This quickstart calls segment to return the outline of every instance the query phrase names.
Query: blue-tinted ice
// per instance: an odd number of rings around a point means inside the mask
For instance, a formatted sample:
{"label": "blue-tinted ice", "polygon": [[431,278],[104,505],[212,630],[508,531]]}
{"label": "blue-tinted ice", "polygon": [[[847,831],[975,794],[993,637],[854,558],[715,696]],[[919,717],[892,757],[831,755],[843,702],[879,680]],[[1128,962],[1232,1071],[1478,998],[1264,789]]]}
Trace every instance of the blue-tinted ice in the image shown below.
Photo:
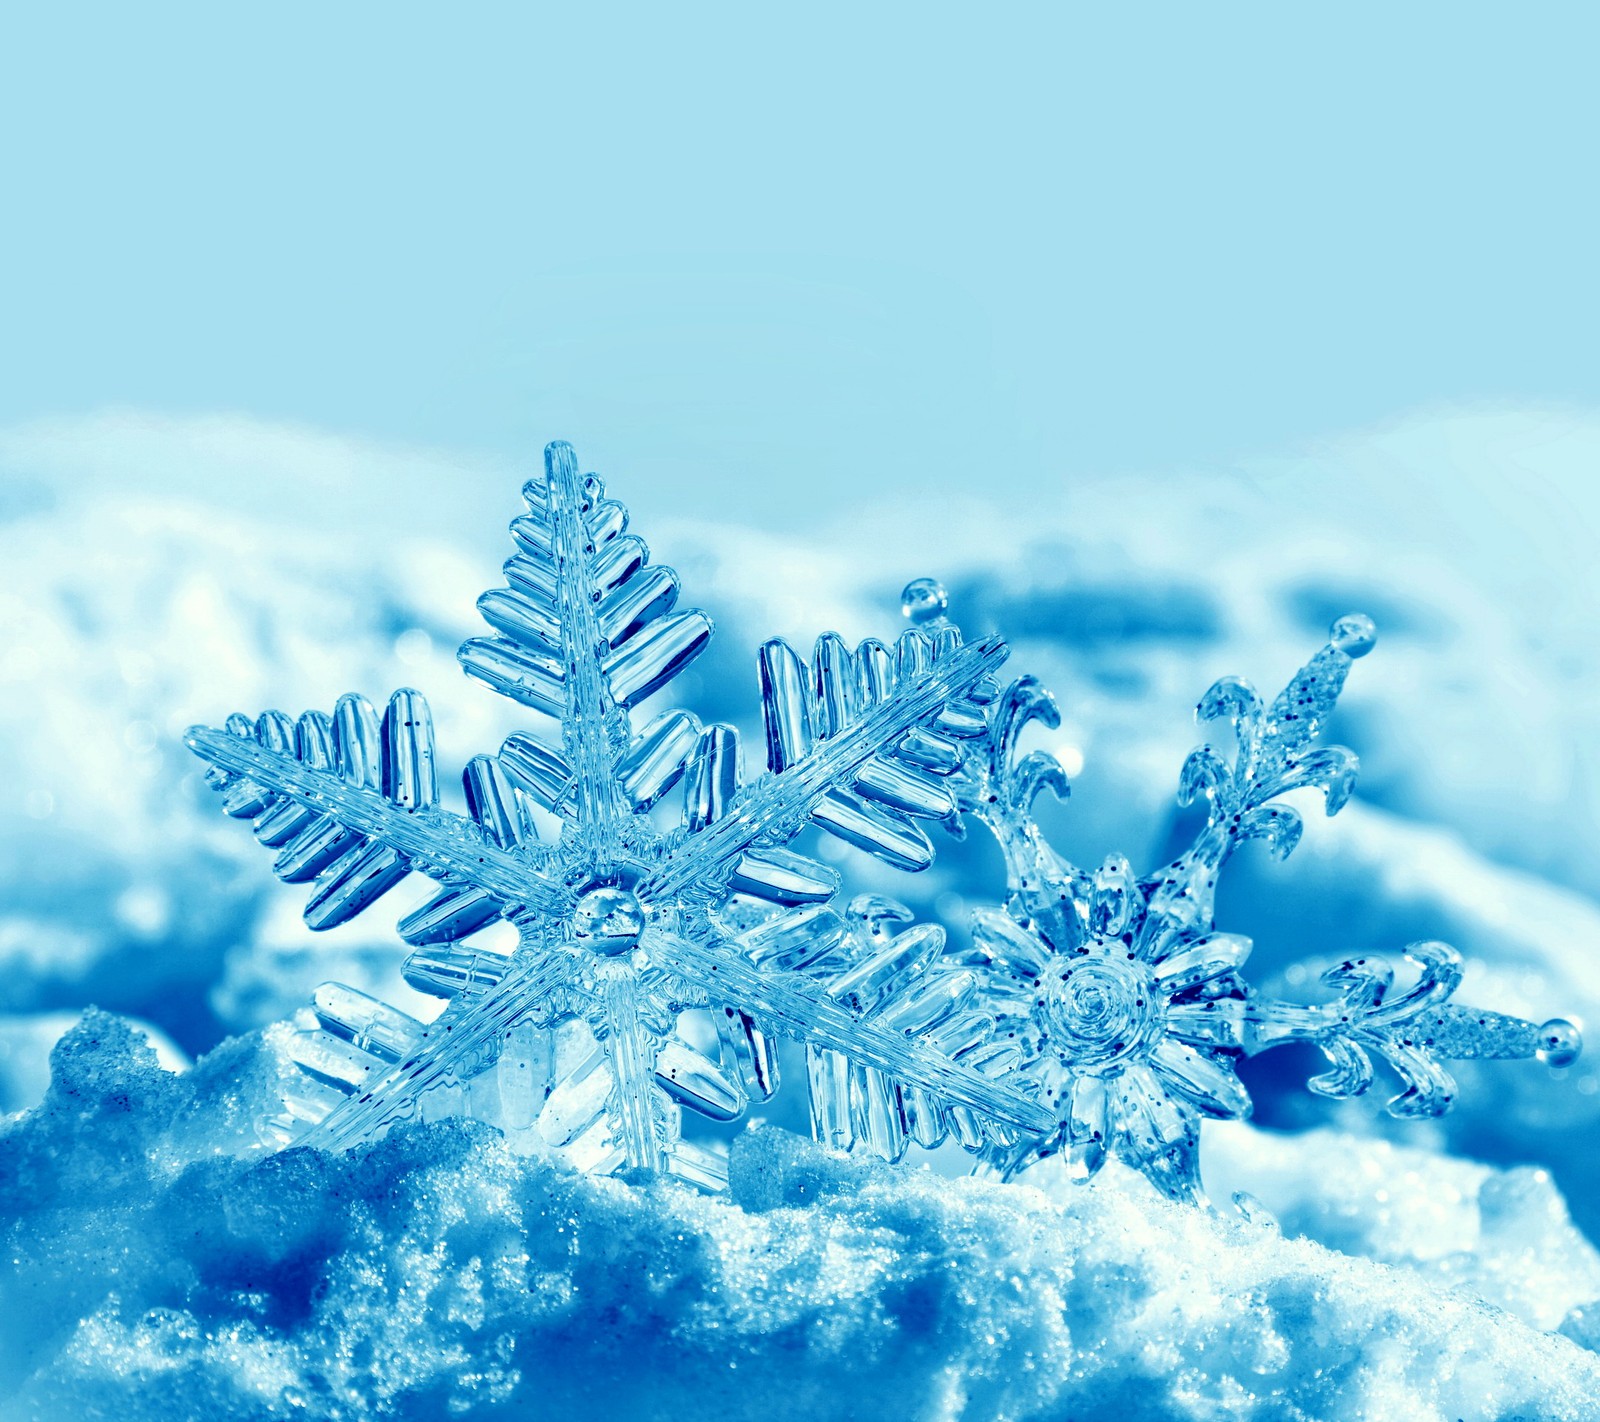
{"label": "blue-tinted ice", "polygon": [[[382,714],[354,695],[327,714],[241,716],[189,734],[230,814],[249,819],[284,880],[312,884],[306,922],[325,929],[356,915],[414,871],[434,879],[438,893],[400,923],[411,984],[448,1002],[431,1024],[340,984],[323,985],[296,1053],[306,1077],[275,1126],[280,1138],[335,1148],[376,1137],[399,1119],[464,1113],[560,1150],[585,1169],[646,1168],[712,1187],[727,1177],[720,1153],[683,1135],[682,1110],[728,1122],[777,1089],[776,1035],[804,1042],[814,1134],[890,1158],[955,1137],[989,1171],[1009,1175],[1057,1153],[1084,1179],[1115,1153],[1175,1199],[1200,1201],[1199,1122],[1248,1114],[1237,1059],[1283,1042],[1313,1041],[1331,1064],[1310,1086],[1333,1096],[1366,1091],[1379,1058],[1403,1080],[1394,1111],[1436,1115],[1451,1103],[1448,1058],[1576,1054],[1575,1030],[1452,1006],[1460,960],[1442,944],[1413,945],[1420,981],[1396,992],[1390,966],[1357,958],[1327,974],[1333,1002],[1295,1005],[1255,996],[1239,973],[1249,941],[1214,929],[1216,877],[1236,845],[1255,837],[1287,855],[1301,831],[1284,793],[1316,786],[1335,813],[1354,785],[1355,756],[1316,741],[1351,665],[1375,640],[1368,620],[1349,616],[1270,708],[1242,681],[1219,681],[1200,703],[1202,718],[1231,720],[1237,745],[1232,760],[1205,746],[1185,764],[1180,794],[1209,810],[1195,843],[1169,867],[1141,878],[1115,854],[1091,875],[1058,858],[1030,812],[1040,789],[1067,790],[1060,763],[1017,746],[1029,722],[1055,716],[1049,694],[1027,677],[1002,692],[993,675],[1006,654],[998,639],[964,643],[939,585],[924,579],[905,590],[910,627],[893,645],[820,637],[809,659],[773,640],[758,655],[767,770],[745,784],[738,730],[668,708],[635,725],[634,710],[668,684],[708,644],[711,620],[678,604],[679,583],[627,529],[627,514],[561,443],[546,450],[546,479],[528,484],[502,586],[478,601],[494,634],[462,645],[465,670],[545,719],[467,764],[465,817],[440,807],[431,716],[419,692],[397,691]],[[813,825],[907,873],[932,862],[931,824],[958,831],[966,818],[985,824],[1004,850],[1009,880],[1003,905],[976,912],[973,950],[947,951],[944,931],[871,894],[841,902],[840,873],[792,846]],[[519,933],[510,955],[484,945],[480,931],[504,919]]]}

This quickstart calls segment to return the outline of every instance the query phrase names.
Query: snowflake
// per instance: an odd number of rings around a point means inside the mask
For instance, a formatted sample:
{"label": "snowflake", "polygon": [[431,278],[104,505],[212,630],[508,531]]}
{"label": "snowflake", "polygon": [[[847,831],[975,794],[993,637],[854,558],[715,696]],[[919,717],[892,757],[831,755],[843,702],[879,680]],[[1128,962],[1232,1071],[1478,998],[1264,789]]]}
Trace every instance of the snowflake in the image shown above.
{"label": "snowflake", "polygon": [[[769,772],[742,786],[738,730],[668,709],[635,730],[630,710],[670,682],[706,645],[713,627],[702,611],[677,611],[678,579],[626,531],[627,513],[559,442],[546,449],[546,480],[524,486],[528,512],[510,525],[518,550],[478,607],[497,635],[465,642],[458,657],[471,676],[559,724],[559,747],[524,732],[467,764],[465,817],[440,807],[430,711],[416,690],[396,691],[381,719],[364,698],[344,696],[332,715],[267,713],[188,733],[230,815],[250,820],[284,881],[314,883],[304,918],[316,930],[347,921],[415,870],[437,881],[438,893],[400,923],[410,983],[449,1002],[428,1025],[342,984],[324,984],[313,1000],[318,1023],[296,1046],[308,1084],[288,1101],[280,1136],[334,1149],[370,1138],[410,1115],[467,1111],[515,1133],[531,1129],[586,1169],[657,1168],[709,1187],[726,1176],[717,1152],[682,1135],[681,1108],[724,1122],[776,1088],[775,1032],[806,1042],[817,1117],[830,1122],[829,1078],[863,1082],[826,1135],[855,1131],[892,1150],[877,1122],[891,1108],[929,1143],[957,1116],[964,1141],[998,1143],[1049,1124],[1039,1105],[1001,1076],[1012,1061],[986,1040],[989,1019],[949,1000],[939,927],[889,933],[898,906],[858,898],[843,917],[831,908],[839,874],[787,846],[811,824],[905,871],[926,867],[934,851],[920,820],[953,820],[961,741],[982,734],[1004,646],[994,639],[965,647],[953,628],[905,631],[894,646],[823,636],[809,662],[776,639],[758,657]],[[516,926],[519,946],[508,957],[469,940],[500,919]],[[681,812],[666,826],[654,808],[681,781]],[[561,822],[554,844],[539,838],[534,806]]]}
{"label": "snowflake", "polygon": [[[1328,1057],[1331,1070],[1309,1081],[1312,1091],[1335,1098],[1361,1095],[1373,1084],[1373,1055],[1385,1059],[1406,1087],[1387,1107],[1401,1117],[1439,1115],[1450,1107],[1455,1086],[1442,1061],[1478,1057],[1538,1057],[1554,1067],[1570,1064],[1581,1045],[1574,1025],[1557,1018],[1541,1025],[1449,1003],[1461,977],[1461,957],[1444,943],[1418,943],[1405,950],[1421,972],[1413,987],[1394,995],[1392,966],[1366,957],[1344,961],[1322,975],[1335,1000],[1312,1006],[1256,995],[1238,973],[1252,948],[1248,938],[1215,930],[1214,897],[1222,866],[1240,843],[1261,838],[1278,859],[1291,853],[1303,832],[1300,816],[1277,798],[1296,789],[1320,788],[1328,815],[1337,813],[1353,791],[1358,761],[1348,749],[1315,744],[1355,661],[1372,649],[1377,636],[1369,618],[1355,614],[1335,621],[1327,643],[1268,708],[1250,685],[1233,677],[1215,682],[1196,708],[1200,721],[1231,720],[1237,750],[1231,762],[1208,744],[1191,753],[1181,772],[1179,804],[1206,801],[1207,815],[1192,845],[1173,863],[1143,880],[1115,853],[1090,875],[1054,853],[1030,810],[1046,786],[1064,798],[1070,788],[1062,764],[1043,750],[1019,757],[1016,743],[1029,723],[1060,724],[1052,697],[1031,677],[1016,681],[991,709],[984,757],[970,756],[957,782],[963,808],[993,832],[1007,863],[1009,896],[1004,909],[980,908],[972,918],[975,951],[966,960],[984,974],[982,994],[996,1018],[996,1034],[1021,1054],[1016,1073],[1055,1117],[1044,1133],[978,1144],[984,1169],[1008,1178],[1044,1158],[1060,1154],[1073,1178],[1087,1181],[1113,1153],[1173,1199],[1203,1204],[1198,1139],[1203,1118],[1244,1118],[1252,1103],[1235,1070],[1239,1058],[1294,1041],[1312,1042]],[[907,607],[934,628],[946,626],[944,591],[927,580],[908,590]]]}
{"label": "snowflake", "polygon": [[[822,636],[808,660],[777,639],[758,654],[767,771],[743,785],[738,730],[669,708],[636,728],[632,711],[668,684],[708,644],[710,619],[677,607],[679,580],[627,532],[627,514],[558,442],[511,529],[518,550],[478,607],[497,635],[465,642],[458,655],[469,674],[558,725],[559,743],[521,731],[465,768],[465,816],[440,806],[430,716],[419,692],[396,691],[382,717],[359,696],[294,720],[278,711],[188,733],[230,815],[249,819],[283,880],[313,883],[305,919],[315,929],[347,921],[415,871],[436,881],[437,893],[400,923],[410,984],[447,1002],[428,1024],[344,985],[324,984],[294,1051],[306,1078],[274,1126],[278,1138],[335,1149],[372,1138],[405,1117],[469,1113],[590,1170],[658,1169],[711,1189],[726,1180],[719,1151],[685,1135],[683,1113],[730,1122],[777,1090],[777,1036],[803,1043],[813,1131],[821,1141],[895,1158],[952,1138],[1003,1177],[1057,1155],[1083,1180],[1116,1153],[1171,1197],[1200,1203],[1199,1122],[1249,1112],[1237,1060],[1283,1042],[1313,1041],[1332,1063],[1311,1089],[1342,1097],[1366,1091],[1377,1055],[1407,1083],[1392,1111],[1436,1115],[1452,1098],[1447,1058],[1536,1055],[1561,1065],[1577,1054],[1576,1030],[1452,1006],[1461,960],[1442,944],[1413,945],[1420,981],[1396,995],[1388,965],[1357,958],[1326,973],[1335,1001],[1293,1005],[1254,994],[1239,974],[1250,942],[1213,928],[1216,877],[1237,844],[1259,837],[1280,857],[1295,847],[1301,821],[1278,796],[1317,786],[1334,814],[1353,788],[1355,756],[1314,744],[1354,660],[1372,647],[1372,624],[1350,616],[1269,709],[1242,681],[1219,681],[1199,704],[1202,719],[1230,718],[1238,747],[1232,761],[1204,746],[1184,766],[1179,800],[1206,799],[1208,815],[1193,845],[1172,865],[1142,880],[1116,855],[1091,876],[1058,857],[1031,813],[1039,791],[1069,789],[1057,759],[1017,747],[1030,723],[1058,723],[1050,695],[1026,676],[1002,692],[992,675],[1006,655],[998,638],[965,645],[936,582],[908,586],[902,607],[913,625],[891,646]],[[928,822],[957,831],[970,816],[996,836],[1008,866],[1006,905],[975,912],[972,949],[948,949],[945,930],[874,894],[837,906],[841,875],[793,846],[813,826],[907,873],[932,862]],[[501,920],[516,928],[515,951],[496,951],[481,932]]]}

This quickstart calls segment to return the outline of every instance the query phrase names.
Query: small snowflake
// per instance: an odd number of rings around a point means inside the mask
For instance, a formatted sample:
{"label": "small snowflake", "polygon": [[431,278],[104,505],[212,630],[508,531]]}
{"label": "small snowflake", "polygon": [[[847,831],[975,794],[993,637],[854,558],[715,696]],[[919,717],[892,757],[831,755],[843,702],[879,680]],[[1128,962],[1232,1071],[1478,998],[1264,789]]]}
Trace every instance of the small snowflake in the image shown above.
{"label": "small snowflake", "polygon": [[[1042,750],[1018,757],[1017,742],[1029,723],[1059,724],[1054,701],[1031,677],[1016,681],[991,709],[985,757],[970,756],[958,782],[964,809],[990,828],[1006,857],[1010,894],[1004,909],[979,909],[973,915],[974,965],[983,971],[983,994],[996,1018],[996,1038],[1017,1045],[1017,1073],[1056,1119],[1043,1133],[978,1145],[985,1169],[1009,1177],[1044,1158],[1060,1155],[1074,1179],[1088,1180],[1113,1153],[1174,1199],[1203,1203],[1198,1154],[1202,1120],[1248,1116],[1252,1103],[1235,1070],[1241,1057],[1284,1043],[1308,1040],[1326,1053],[1332,1069],[1309,1083],[1320,1094],[1344,1097],[1365,1093],[1373,1080],[1372,1054],[1384,1058],[1406,1085],[1388,1109],[1402,1116],[1439,1114],[1450,1106],[1454,1087],[1442,1059],[1537,1056],[1557,1067],[1573,1061],[1580,1045],[1575,1027],[1559,1018],[1541,1025],[1448,1003],[1461,977],[1459,955],[1442,943],[1420,943],[1405,950],[1422,971],[1413,988],[1392,996],[1393,968],[1365,957],[1341,963],[1323,975],[1336,1000],[1313,1006],[1257,996],[1239,974],[1252,946],[1247,938],[1214,929],[1214,897],[1222,867],[1240,843],[1260,838],[1279,859],[1292,852],[1302,833],[1301,817],[1277,798],[1296,789],[1320,788],[1330,816],[1349,800],[1358,767],[1352,751],[1315,744],[1354,662],[1371,650],[1377,637],[1369,618],[1353,614],[1334,623],[1329,640],[1268,708],[1248,684],[1232,677],[1215,682],[1196,708],[1200,720],[1230,719],[1237,748],[1232,762],[1208,745],[1193,751],[1182,770],[1179,803],[1206,802],[1207,816],[1192,845],[1172,864],[1141,880],[1121,855],[1110,855],[1092,876],[1056,856],[1030,810],[1046,786],[1065,798],[1070,786],[1060,761]],[[906,597],[928,624],[943,626],[947,599],[923,586]]]}

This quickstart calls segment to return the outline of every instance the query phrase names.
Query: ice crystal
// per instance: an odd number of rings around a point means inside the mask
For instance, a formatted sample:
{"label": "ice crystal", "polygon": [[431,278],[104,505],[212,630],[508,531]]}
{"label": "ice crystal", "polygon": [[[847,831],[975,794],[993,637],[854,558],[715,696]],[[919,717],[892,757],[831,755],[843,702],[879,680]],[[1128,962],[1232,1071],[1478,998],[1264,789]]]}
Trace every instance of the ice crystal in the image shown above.
{"label": "ice crystal", "polygon": [[[979,1145],[985,1168],[1008,1177],[1046,1157],[1061,1154],[1073,1178],[1087,1180],[1113,1152],[1173,1199],[1202,1203],[1198,1138],[1202,1119],[1246,1117],[1252,1103],[1235,1070],[1239,1058],[1294,1041],[1314,1043],[1331,1067],[1308,1083],[1314,1093],[1354,1097],[1372,1086],[1374,1055],[1386,1061],[1405,1087],[1387,1106],[1398,1117],[1439,1115],[1450,1107],[1454,1090],[1446,1060],[1538,1057],[1555,1067],[1570,1064],[1581,1045],[1574,1025],[1557,1018],[1541,1025],[1449,1002],[1461,978],[1461,957],[1446,944],[1424,941],[1404,950],[1421,971],[1414,985],[1397,993],[1391,964],[1365,956],[1342,961],[1322,976],[1336,997],[1326,1004],[1291,1004],[1254,993],[1239,972],[1252,947],[1247,937],[1215,930],[1214,896],[1222,868],[1238,845],[1257,838],[1279,859],[1291,854],[1303,832],[1300,815],[1279,798],[1297,789],[1319,789],[1330,817],[1348,802],[1358,763],[1348,748],[1316,744],[1353,664],[1376,644],[1375,627],[1364,615],[1337,619],[1324,646],[1268,707],[1249,684],[1231,676],[1214,683],[1196,706],[1199,721],[1230,721],[1236,748],[1231,761],[1209,744],[1192,751],[1181,771],[1179,804],[1205,802],[1206,816],[1192,845],[1167,867],[1140,879],[1123,856],[1112,854],[1091,874],[1062,860],[1051,848],[1030,809],[1043,788],[1067,796],[1069,782],[1060,761],[1043,750],[1018,757],[1017,742],[1029,723],[1059,724],[1055,701],[1032,677],[1014,682],[990,710],[984,756],[970,756],[956,781],[963,809],[993,832],[1006,860],[1009,895],[1004,907],[975,910],[970,964],[982,973],[981,995],[996,1018],[996,1037],[1017,1047],[1017,1074],[1056,1118],[1043,1134]],[[943,591],[912,585],[904,599],[909,614],[937,628],[945,624]]]}
{"label": "ice crystal", "polygon": [[[981,733],[1005,647],[993,639],[965,647],[953,629],[905,631],[894,646],[823,636],[809,661],[776,639],[758,657],[769,771],[743,786],[738,730],[669,708],[635,730],[631,710],[670,682],[706,645],[713,627],[703,612],[678,610],[679,580],[626,531],[627,513],[559,442],[546,451],[546,479],[524,487],[528,512],[510,525],[518,550],[478,607],[497,635],[464,643],[459,661],[490,688],[557,722],[560,744],[521,732],[465,768],[466,817],[440,807],[430,712],[418,691],[397,690],[382,717],[360,696],[344,696],[332,715],[272,712],[188,733],[231,815],[250,819],[283,880],[314,883],[304,918],[319,930],[348,920],[415,870],[437,881],[438,894],[400,923],[411,984],[450,1001],[431,1024],[336,983],[317,990],[317,1026],[299,1044],[308,1086],[289,1101],[283,1136],[328,1147],[351,1145],[417,1113],[467,1111],[515,1132],[532,1129],[588,1169],[656,1168],[711,1186],[725,1173],[716,1153],[682,1137],[680,1108],[728,1121],[776,1088],[775,1032],[813,1048],[815,1083],[838,1055],[871,1076],[881,1097],[908,1091],[934,1123],[959,1110],[976,1144],[1045,1125],[1041,1107],[996,1078],[1005,1062],[972,1030],[917,1031],[919,994],[937,995],[942,931],[932,926],[894,938],[889,963],[879,950],[881,911],[858,902],[852,923],[831,909],[839,874],[787,846],[812,824],[904,870],[926,867],[933,847],[919,820],[954,818],[957,801],[944,779],[959,763],[958,739]],[[520,942],[509,958],[472,943],[472,935],[499,918],[516,925]],[[665,828],[651,811],[681,782],[678,822]],[[539,839],[532,806],[561,819],[554,844]],[[855,1109],[869,1135],[873,1105]]]}
{"label": "ice crystal", "polygon": [[[713,629],[704,612],[678,608],[679,581],[627,529],[627,513],[559,442],[546,451],[546,479],[528,483],[503,586],[478,601],[495,635],[466,642],[458,655],[469,674],[554,723],[558,735],[519,732],[465,769],[466,816],[440,806],[431,719],[418,691],[396,691],[383,715],[353,694],[328,714],[242,716],[188,733],[230,815],[249,819],[285,881],[313,883],[305,920],[317,929],[349,920],[415,870],[436,881],[437,893],[400,922],[410,983],[447,1001],[428,1024],[344,985],[324,984],[295,1052],[306,1078],[272,1128],[279,1139],[336,1148],[372,1138],[407,1116],[470,1113],[597,1171],[655,1168],[710,1188],[725,1182],[725,1160],[683,1132],[682,1111],[729,1122],[777,1089],[777,1035],[803,1043],[813,1132],[828,1145],[865,1147],[891,1160],[951,1137],[1005,1177],[1056,1154],[1083,1180],[1116,1153],[1172,1198],[1200,1202],[1200,1120],[1248,1114],[1238,1059],[1287,1041],[1315,1042],[1331,1063],[1311,1089],[1344,1097],[1366,1091],[1378,1057],[1406,1084],[1390,1110],[1413,1116],[1446,1110],[1454,1088],[1443,1061],[1474,1056],[1575,1056],[1576,1031],[1453,1006],[1461,960],[1440,943],[1410,947],[1421,978],[1397,993],[1389,965],[1357,957],[1326,974],[1333,1002],[1294,1005],[1253,994],[1240,973],[1250,942],[1214,927],[1216,878],[1235,847],[1253,838],[1285,856],[1301,834],[1285,793],[1316,786],[1332,814],[1349,798],[1356,757],[1316,742],[1352,664],[1375,640],[1368,620],[1349,616],[1270,708],[1242,681],[1223,679],[1200,702],[1201,719],[1232,721],[1234,758],[1202,746],[1183,767],[1180,801],[1205,800],[1208,815],[1192,846],[1171,865],[1142,879],[1116,854],[1091,875],[1058,857],[1031,813],[1039,791],[1068,792],[1063,766],[1045,751],[1018,751],[1030,723],[1057,723],[1050,694],[1026,676],[1002,692],[993,675],[1006,653],[998,638],[967,644],[948,619],[949,596],[930,578],[908,585],[901,605],[912,626],[892,645],[822,636],[808,659],[775,639],[757,657],[768,769],[744,784],[738,730],[666,708],[636,727],[633,714],[703,650]],[[967,817],[984,823],[1003,849],[1009,880],[1005,904],[975,912],[972,949],[947,949],[945,930],[874,894],[839,902],[840,873],[793,847],[813,825],[905,872],[932,862],[929,822],[958,832]],[[518,931],[514,952],[495,951],[479,932],[503,919]]]}

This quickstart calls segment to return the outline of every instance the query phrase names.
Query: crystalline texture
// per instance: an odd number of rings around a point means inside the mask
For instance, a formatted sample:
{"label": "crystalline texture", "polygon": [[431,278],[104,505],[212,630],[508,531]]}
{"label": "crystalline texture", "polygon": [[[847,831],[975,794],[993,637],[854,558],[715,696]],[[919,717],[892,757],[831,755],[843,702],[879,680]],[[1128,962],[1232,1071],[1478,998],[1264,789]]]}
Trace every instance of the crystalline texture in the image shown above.
{"label": "crystalline texture", "polygon": [[[1319,1093],[1346,1098],[1369,1089],[1375,1055],[1391,1066],[1405,1087],[1388,1105],[1396,1116],[1437,1115],[1450,1107],[1454,1086],[1443,1061],[1475,1057],[1539,1057],[1554,1066],[1567,1065],[1580,1049],[1577,1030],[1560,1018],[1541,1025],[1448,1002],[1461,977],[1459,955],[1442,943],[1422,943],[1405,950],[1422,972],[1414,987],[1392,994],[1393,968],[1368,957],[1349,960],[1324,975],[1337,1000],[1320,1006],[1285,1003],[1254,994],[1240,973],[1251,947],[1249,939],[1215,929],[1214,904],[1218,876],[1235,847],[1259,838],[1281,859],[1301,837],[1301,817],[1278,797],[1301,788],[1321,789],[1331,816],[1350,798],[1358,766],[1352,751],[1315,743],[1351,668],[1376,642],[1371,620],[1359,615],[1338,619],[1328,641],[1269,707],[1247,683],[1230,677],[1213,684],[1196,708],[1201,721],[1229,720],[1237,747],[1232,761],[1208,745],[1195,750],[1182,768],[1179,803],[1206,802],[1207,817],[1191,847],[1163,870],[1141,879],[1119,854],[1089,874],[1054,853],[1030,811],[1035,797],[1046,786],[1064,798],[1070,789],[1060,762],[1043,750],[1019,756],[1018,740],[1029,723],[1059,724],[1053,700],[1031,677],[1014,682],[990,711],[984,757],[970,756],[957,779],[963,807],[990,828],[1005,855],[1010,893],[1005,907],[976,910],[972,964],[996,1023],[994,1041],[1009,1043],[1019,1058],[1016,1072],[1056,1119],[1045,1133],[977,1143],[983,1169],[1009,1176],[1058,1153],[1075,1179],[1088,1180],[1114,1152],[1173,1199],[1203,1203],[1198,1143],[1203,1119],[1245,1117],[1251,1102],[1234,1069],[1240,1057],[1293,1041],[1311,1041],[1328,1057],[1330,1069],[1309,1083]],[[905,592],[906,614],[936,630],[945,626],[944,590],[923,581]]]}
{"label": "crystalline texture", "polygon": [[[813,1130],[819,1141],[896,1158],[953,1138],[1003,1177],[1055,1155],[1082,1181],[1116,1153],[1173,1199],[1201,1203],[1200,1123],[1249,1113],[1238,1059],[1289,1041],[1315,1043],[1330,1065],[1309,1087],[1335,1097],[1366,1092],[1380,1060],[1402,1080],[1395,1115],[1437,1115],[1452,1103],[1448,1059],[1535,1056],[1562,1066],[1578,1053],[1577,1030],[1454,1005],[1461,960],[1442,943],[1411,945],[1419,980],[1396,992],[1390,964],[1358,956],[1324,974],[1331,1002],[1294,1004],[1256,995],[1241,974],[1251,943],[1214,924],[1217,877],[1238,845],[1258,838],[1279,858],[1293,851],[1303,826],[1283,795],[1315,787],[1333,815],[1353,791],[1356,756],[1317,742],[1353,663],[1375,644],[1371,621],[1350,615],[1270,706],[1241,680],[1221,679],[1200,700],[1199,718],[1232,724],[1233,757],[1203,745],[1182,767],[1179,802],[1207,807],[1194,843],[1169,866],[1142,878],[1115,853],[1091,874],[1059,858],[1031,814],[1039,791],[1069,792],[1063,765],[1045,751],[1018,751],[1028,725],[1058,723],[1051,696],[1028,676],[1001,692],[992,675],[1006,654],[998,639],[964,645],[940,584],[921,578],[902,595],[910,628],[892,645],[820,637],[809,658],[774,639],[757,656],[768,770],[745,784],[738,730],[671,708],[636,726],[633,712],[703,650],[713,630],[704,612],[678,607],[679,583],[627,529],[627,513],[559,442],[511,528],[517,551],[478,607],[494,632],[459,649],[467,673],[557,725],[559,737],[521,731],[465,767],[466,817],[440,808],[431,716],[419,692],[396,691],[382,715],[357,695],[295,720],[274,711],[188,734],[229,814],[249,819],[283,880],[312,884],[305,920],[320,929],[351,919],[414,871],[434,879],[438,892],[400,922],[410,983],[448,1002],[428,1025],[348,987],[324,984],[295,1052],[306,1079],[274,1126],[280,1138],[336,1148],[370,1139],[403,1118],[465,1112],[565,1152],[583,1169],[659,1169],[709,1188],[725,1183],[723,1159],[682,1135],[682,1111],[729,1122],[778,1088],[774,1035],[803,1042]],[[931,863],[930,822],[959,833],[967,815],[992,831],[1007,863],[1007,902],[974,913],[972,951],[948,953],[943,929],[871,894],[835,908],[840,875],[791,846],[812,825],[905,872]],[[495,952],[473,935],[502,919],[519,930],[515,952]],[[535,833],[535,808],[560,823],[552,843]]]}
{"label": "crystalline texture", "polygon": [[[838,1108],[841,1141],[854,1125],[892,1156],[913,1130],[901,1101],[911,1093],[920,1140],[942,1132],[949,1112],[962,1112],[974,1145],[1046,1126],[1048,1116],[969,1042],[906,1030],[936,1016],[943,978],[935,932],[901,934],[888,962],[879,916],[854,904],[849,923],[829,908],[838,874],[787,847],[811,823],[902,869],[922,869],[933,855],[922,821],[954,818],[958,741],[979,730],[1005,648],[995,639],[966,647],[952,629],[906,631],[893,646],[821,638],[810,661],[779,640],[764,645],[759,661],[769,771],[744,785],[738,730],[668,709],[636,729],[631,712],[703,651],[713,627],[704,612],[678,608],[679,580],[627,531],[627,513],[559,442],[546,450],[546,479],[528,483],[503,586],[478,601],[494,635],[465,642],[458,655],[468,674],[559,725],[559,740],[522,732],[466,765],[467,817],[440,808],[432,720],[418,691],[396,691],[382,715],[358,695],[294,720],[276,711],[188,733],[230,815],[249,819],[284,880],[312,883],[305,921],[320,930],[353,918],[415,870],[436,881],[437,894],[401,922],[411,983],[449,1001],[429,1025],[339,984],[320,989],[298,1053],[309,1083],[277,1125],[281,1136],[334,1149],[371,1138],[400,1118],[457,1110],[540,1135],[589,1169],[658,1168],[707,1186],[721,1182],[722,1162],[681,1135],[681,1109],[726,1121],[776,1088],[775,1032],[807,1043],[822,1117]],[[470,940],[500,918],[519,929],[519,947],[506,957]],[[680,822],[664,830],[650,810],[679,790]],[[532,806],[560,819],[554,844],[535,834]],[[841,1105],[818,1084],[830,1071],[845,1086]]]}

